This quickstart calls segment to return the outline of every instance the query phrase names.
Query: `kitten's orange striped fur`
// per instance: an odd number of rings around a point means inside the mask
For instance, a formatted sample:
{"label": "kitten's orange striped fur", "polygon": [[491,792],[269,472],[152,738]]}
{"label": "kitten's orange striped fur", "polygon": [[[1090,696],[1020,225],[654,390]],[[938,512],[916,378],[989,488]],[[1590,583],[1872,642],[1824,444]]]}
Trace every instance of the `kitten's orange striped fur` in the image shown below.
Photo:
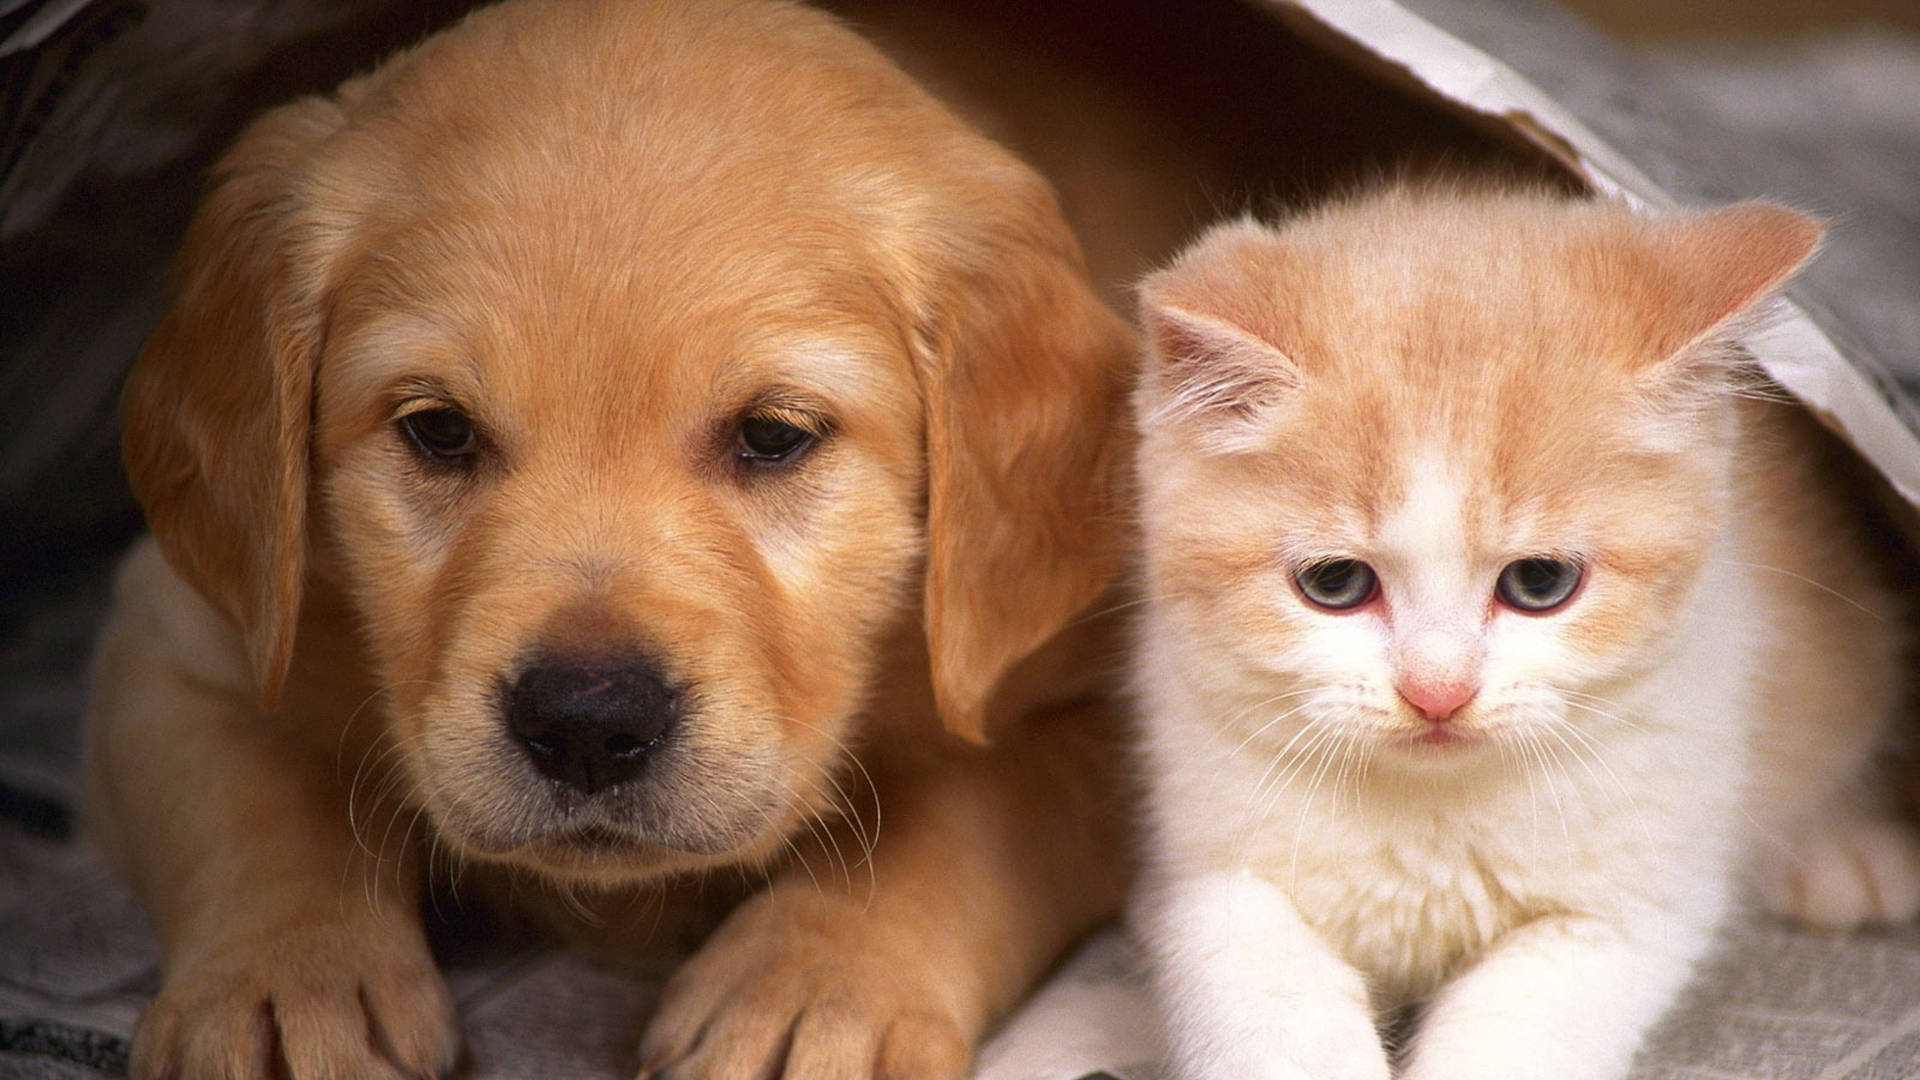
{"label": "kitten's orange striped fur", "polygon": [[1400,1075],[1410,1078],[1616,1078],[1691,971],[1753,862],[1774,907],[1824,927],[1906,918],[1920,905],[1920,848],[1872,776],[1871,754],[1906,699],[1903,614],[1826,463],[1825,442],[1800,409],[1753,395],[1730,337],[1815,248],[1821,229],[1801,215],[1762,203],[1655,221],[1608,203],[1442,187],[1396,187],[1271,228],[1247,221],[1218,227],[1140,290],[1152,348],[1138,391],[1147,591],[1138,667],[1150,788],[1148,874],[1135,906],[1182,1078],[1382,1078],[1390,1068],[1373,1023],[1382,1009],[1427,1002]]}

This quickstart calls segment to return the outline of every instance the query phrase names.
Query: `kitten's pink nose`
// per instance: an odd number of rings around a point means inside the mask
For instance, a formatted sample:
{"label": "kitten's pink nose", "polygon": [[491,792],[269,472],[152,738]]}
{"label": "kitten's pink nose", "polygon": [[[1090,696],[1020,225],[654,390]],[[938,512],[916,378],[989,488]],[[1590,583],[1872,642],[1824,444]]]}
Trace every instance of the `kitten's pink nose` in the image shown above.
{"label": "kitten's pink nose", "polygon": [[1397,688],[1400,695],[1427,719],[1436,723],[1448,720],[1474,697],[1478,688],[1477,684],[1469,681],[1437,681],[1409,681],[1401,683]]}

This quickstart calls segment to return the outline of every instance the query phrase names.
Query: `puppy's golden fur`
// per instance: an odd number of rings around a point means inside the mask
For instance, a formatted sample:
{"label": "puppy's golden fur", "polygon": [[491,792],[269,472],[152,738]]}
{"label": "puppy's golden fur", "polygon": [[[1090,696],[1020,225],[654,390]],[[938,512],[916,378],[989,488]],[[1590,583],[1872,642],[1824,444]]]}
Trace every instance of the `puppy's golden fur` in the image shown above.
{"label": "puppy's golden fur", "polygon": [[[1109,722],[1089,644],[1062,632],[1114,571],[1119,411],[1131,334],[1096,298],[1046,184],[922,93],[875,51],[822,15],[778,2],[552,2],[489,8],[328,97],[300,100],[261,117],[226,158],[187,240],[177,300],[129,379],[126,462],[157,539],[130,557],[101,651],[88,750],[98,832],[157,914],[166,983],[135,1038],[136,1076],[422,1076],[449,1067],[458,1036],[418,915],[430,879],[617,912],[716,899],[738,881],[766,877],[673,978],[647,1031],[640,1064],[681,1077],[957,1077],[982,1029],[1119,895]],[[671,725],[623,783],[550,775],[513,717],[529,672],[544,666],[640,678],[671,703]],[[755,454],[756,429],[803,436],[788,455]],[[625,950],[638,932],[616,918],[597,930],[601,947]]]}

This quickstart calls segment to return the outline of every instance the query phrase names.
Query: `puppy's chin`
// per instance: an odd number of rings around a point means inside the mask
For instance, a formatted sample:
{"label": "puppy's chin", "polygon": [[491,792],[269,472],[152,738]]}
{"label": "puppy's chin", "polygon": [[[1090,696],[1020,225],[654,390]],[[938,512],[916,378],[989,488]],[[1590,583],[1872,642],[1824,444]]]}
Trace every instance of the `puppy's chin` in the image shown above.
{"label": "puppy's chin", "polygon": [[586,824],[556,816],[547,826],[500,828],[496,822],[464,827],[443,821],[439,839],[478,861],[506,864],[557,879],[581,879],[604,883],[639,883],[676,873],[723,864],[755,864],[779,847],[780,830],[769,828],[773,814],[757,808],[724,821],[649,820],[636,826],[607,825],[595,815],[581,815]]}
{"label": "puppy's chin", "polygon": [[719,864],[756,864],[778,849],[788,824],[778,810],[789,800],[773,779],[786,771],[768,762],[741,759],[704,767],[694,755],[673,755],[650,764],[646,775],[596,794],[586,795],[543,777],[512,756],[502,754],[490,769],[461,771],[457,782],[435,783],[431,767],[420,786],[423,805],[441,843],[477,860],[508,864],[558,878],[583,878],[603,882],[637,882]]}
{"label": "puppy's chin", "polygon": [[530,870],[552,879],[612,885],[645,883],[665,876],[722,864],[750,864],[764,861],[765,853],[778,848],[778,834],[762,828],[742,828],[734,838],[710,833],[670,843],[598,827],[553,832],[512,847],[494,849],[468,848],[477,858]]}

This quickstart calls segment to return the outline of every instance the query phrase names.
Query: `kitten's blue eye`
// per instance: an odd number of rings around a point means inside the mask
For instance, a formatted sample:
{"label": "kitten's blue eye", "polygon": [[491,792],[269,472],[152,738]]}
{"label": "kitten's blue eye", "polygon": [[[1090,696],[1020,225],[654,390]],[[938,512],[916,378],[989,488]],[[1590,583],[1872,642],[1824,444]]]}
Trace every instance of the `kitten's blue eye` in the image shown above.
{"label": "kitten's blue eye", "polygon": [[1334,559],[1310,564],[1296,573],[1295,581],[1302,594],[1312,603],[1329,610],[1348,610],[1361,606],[1373,596],[1377,588],[1377,576],[1366,563],[1350,559]]}
{"label": "kitten's blue eye", "polygon": [[1513,561],[1505,567],[1498,578],[1496,593],[1501,601],[1518,610],[1531,613],[1544,613],[1565,604],[1579,588],[1584,568],[1577,562],[1555,558],[1535,557]]}

